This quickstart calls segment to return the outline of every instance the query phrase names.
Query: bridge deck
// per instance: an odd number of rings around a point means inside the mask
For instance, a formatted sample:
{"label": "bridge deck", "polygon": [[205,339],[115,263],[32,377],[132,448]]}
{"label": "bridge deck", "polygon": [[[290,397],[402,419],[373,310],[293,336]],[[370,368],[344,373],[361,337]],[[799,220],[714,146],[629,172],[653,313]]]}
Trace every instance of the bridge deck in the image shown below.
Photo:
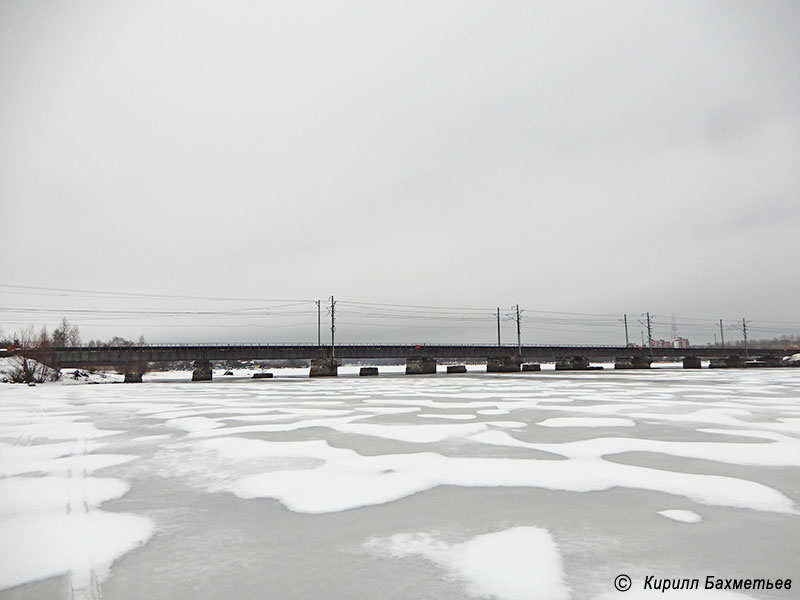
{"label": "bridge deck", "polygon": [[[6,355],[17,353],[42,358],[44,362],[57,363],[61,368],[122,365],[135,363],[207,360],[213,361],[246,360],[316,359],[330,356],[330,347],[313,344],[233,344],[213,345],[199,344],[195,345],[158,345],[111,347],[77,347],[6,351]],[[352,344],[346,344],[335,347],[335,358],[340,359],[401,359],[425,357],[446,360],[484,361],[488,358],[500,358],[518,354],[517,346],[477,345]],[[647,348],[616,346],[555,346],[551,345],[533,346],[522,346],[521,357],[523,361],[544,361],[579,356],[595,360],[622,357],[660,357],[679,360],[687,356],[710,358],[746,355],[743,348],[696,347],[692,348]],[[750,348],[747,354],[751,357],[780,357],[794,354],[797,350]]]}

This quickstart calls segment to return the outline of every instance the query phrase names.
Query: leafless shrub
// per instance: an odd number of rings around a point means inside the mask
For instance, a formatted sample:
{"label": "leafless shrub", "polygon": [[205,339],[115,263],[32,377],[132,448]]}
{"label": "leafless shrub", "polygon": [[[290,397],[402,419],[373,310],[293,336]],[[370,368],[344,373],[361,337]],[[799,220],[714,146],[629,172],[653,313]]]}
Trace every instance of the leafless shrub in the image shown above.
{"label": "leafless shrub", "polygon": [[10,381],[16,383],[41,383],[58,380],[60,375],[59,371],[55,370],[40,362],[31,358],[21,355],[16,355],[12,357],[12,365],[8,375]]}

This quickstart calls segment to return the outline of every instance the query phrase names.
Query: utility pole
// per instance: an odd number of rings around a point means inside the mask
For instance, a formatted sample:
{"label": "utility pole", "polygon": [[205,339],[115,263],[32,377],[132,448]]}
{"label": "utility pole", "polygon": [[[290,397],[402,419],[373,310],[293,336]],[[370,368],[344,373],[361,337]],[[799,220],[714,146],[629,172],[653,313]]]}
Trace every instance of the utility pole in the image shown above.
{"label": "utility pole", "polygon": [[522,357],[521,348],[521,322],[519,306],[517,303],[516,308],[516,323],[517,327],[518,347],[518,356]]}
{"label": "utility pole", "polygon": [[318,347],[322,346],[321,345],[321,300],[317,300],[316,303],[318,311]]}
{"label": "utility pole", "polygon": [[628,325],[627,319],[627,315],[625,314],[623,315],[624,319],[625,337],[626,343],[626,347],[630,346],[629,342]]}
{"label": "utility pole", "polygon": [[331,303],[329,310],[331,318],[331,359],[333,360],[335,357],[335,307],[336,303],[333,294],[329,299]]}
{"label": "utility pole", "polygon": [[500,317],[500,309],[498,306],[496,311],[497,325],[497,344],[499,348],[501,345],[501,338]]}
{"label": "utility pole", "polygon": [[746,320],[744,317],[742,320],[742,327],[744,339],[745,353],[746,358],[749,358],[748,344],[747,331],[747,325]]}
{"label": "utility pole", "polygon": [[647,312],[646,315],[647,322],[648,342],[651,357],[652,357],[653,351],[652,327],[651,326],[651,317],[649,312]]}
{"label": "utility pole", "polygon": [[721,346],[724,350],[725,344],[724,339],[723,322],[720,318],[719,322],[721,341]]}

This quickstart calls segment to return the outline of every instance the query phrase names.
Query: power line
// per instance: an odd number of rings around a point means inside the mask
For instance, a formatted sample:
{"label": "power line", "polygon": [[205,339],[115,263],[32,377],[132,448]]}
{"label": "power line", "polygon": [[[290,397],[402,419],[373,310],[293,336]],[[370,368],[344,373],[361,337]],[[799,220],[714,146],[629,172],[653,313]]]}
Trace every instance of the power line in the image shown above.
{"label": "power line", "polygon": [[267,302],[294,302],[309,303],[314,301],[305,299],[275,299],[253,298],[220,297],[212,296],[182,295],[154,294],[126,292],[118,292],[65,288],[60,288],[37,286],[27,286],[8,284],[0,284],[0,287],[5,288],[39,291],[72,293],[122,297],[128,297],[158,299],[208,300],[219,301]]}

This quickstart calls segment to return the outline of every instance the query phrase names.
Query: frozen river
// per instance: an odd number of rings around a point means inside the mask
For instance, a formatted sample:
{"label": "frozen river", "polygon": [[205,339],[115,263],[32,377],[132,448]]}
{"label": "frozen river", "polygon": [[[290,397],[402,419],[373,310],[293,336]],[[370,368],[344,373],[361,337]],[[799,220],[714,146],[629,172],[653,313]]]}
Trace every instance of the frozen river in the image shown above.
{"label": "frozen river", "polygon": [[[502,600],[604,600],[612,598],[797,598],[800,583],[800,369],[606,372],[428,376],[242,379],[197,383],[166,381],[133,385],[78,385],[0,386],[0,599],[83,598],[173,600],[247,598],[347,599],[494,598]],[[663,579],[737,578],[794,579],[792,590],[686,591],[666,594],[644,587]],[[614,580],[623,573],[632,579],[630,592],[614,592]]]}

